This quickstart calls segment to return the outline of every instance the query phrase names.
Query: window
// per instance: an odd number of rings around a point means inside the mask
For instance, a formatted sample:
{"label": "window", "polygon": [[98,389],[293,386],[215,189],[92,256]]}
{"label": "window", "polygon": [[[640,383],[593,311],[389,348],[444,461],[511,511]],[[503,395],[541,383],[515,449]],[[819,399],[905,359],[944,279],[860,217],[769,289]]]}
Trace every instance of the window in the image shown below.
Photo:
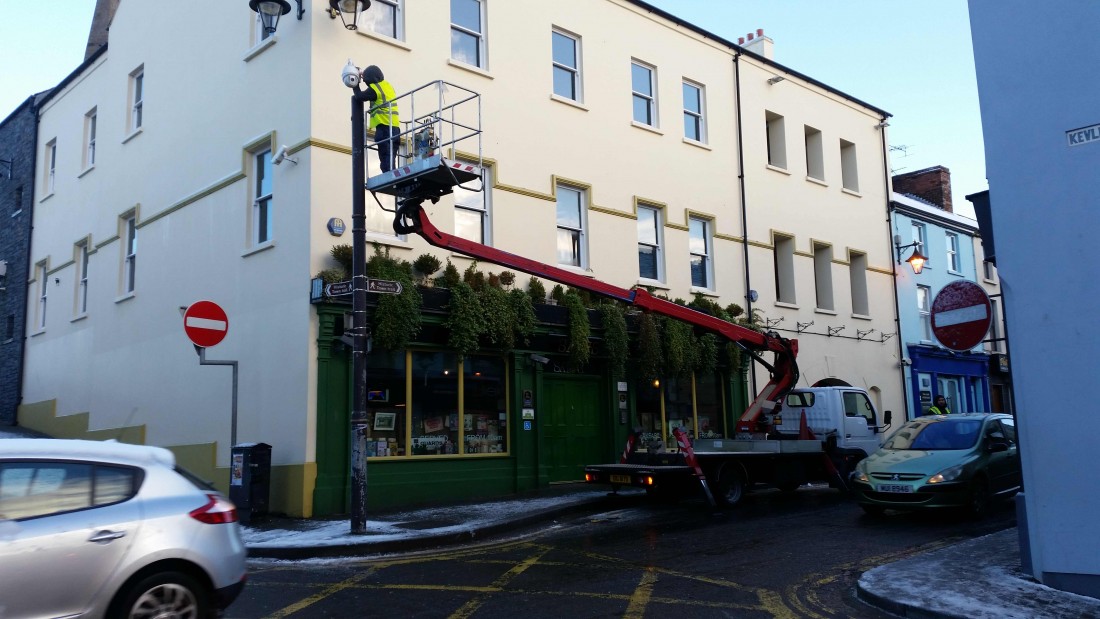
{"label": "window", "polygon": [[9,314],[6,319],[6,327],[5,332],[6,334],[5,341],[10,341],[14,340],[15,328],[15,314]]}
{"label": "window", "polygon": [[689,242],[691,277],[692,287],[707,289],[713,289],[710,223],[706,220],[692,217],[689,221]]}
{"label": "window", "polygon": [[456,187],[454,192],[455,212],[455,232],[456,236],[486,245],[491,244],[490,210],[492,181],[490,177],[491,171],[488,167],[483,167],[482,191],[476,191],[468,190],[461,186]]}
{"label": "window", "polygon": [[656,103],[654,83],[654,69],[638,62],[631,62],[632,80],[633,121],[646,125],[656,127]]}
{"label": "window", "polygon": [[137,490],[138,472],[129,468],[105,465],[74,462],[37,462],[10,462],[0,465],[0,512],[10,519],[17,520],[38,517],[119,503],[133,497]]}
{"label": "window", "polygon": [[840,147],[842,174],[842,185],[844,189],[854,192],[859,192],[859,187],[856,150],[856,144],[840,139]]}
{"label": "window", "polygon": [[[406,397],[406,351],[386,351],[375,348],[366,358],[368,382],[367,389],[367,406],[366,449],[368,457],[402,456],[406,454],[407,401]],[[419,433],[418,428],[414,433],[414,445],[419,445]],[[425,388],[425,398],[429,394]]]}
{"label": "window", "polygon": [[995,277],[996,273],[995,265],[990,261],[986,260],[987,261],[983,261],[983,275],[985,280],[991,281],[995,281]]}
{"label": "window", "polygon": [[85,117],[84,129],[85,133],[85,151],[84,155],[83,168],[86,169],[93,167],[95,163],[96,147],[97,117],[97,113],[94,107]]}
{"label": "window", "polygon": [[553,79],[553,93],[561,97],[580,102],[582,100],[579,57],[579,48],[580,42],[578,38],[555,29],[552,33]]}
{"label": "window", "polygon": [[784,117],[766,110],[766,131],[768,164],[775,167],[785,169],[787,168],[787,162],[785,146],[785,121]]}
{"label": "window", "polygon": [[820,131],[810,126],[804,126],[805,136],[806,165],[807,177],[822,181],[825,180],[823,156],[823,146],[822,135]]}
{"label": "window", "polygon": [[122,218],[122,229],[120,235],[123,241],[122,294],[131,293],[135,290],[136,272],[136,214],[130,214]]}
{"label": "window", "polygon": [[254,155],[254,171],[255,179],[253,197],[252,220],[252,243],[257,245],[269,242],[272,238],[272,231],[271,210],[273,197],[272,188],[272,160],[270,148]]}
{"label": "window", "polygon": [[559,264],[578,267],[586,267],[586,262],[584,220],[584,196],[581,190],[566,187],[559,185],[556,192],[557,208],[557,251]]}
{"label": "window", "polygon": [[911,226],[912,236],[912,242],[917,243],[916,249],[920,250],[921,254],[925,256],[926,260],[925,267],[931,261],[926,248],[926,230],[924,225],[919,223],[913,222]]}
{"label": "window", "polygon": [[21,185],[14,190],[13,206],[13,210],[11,214],[13,217],[21,213],[24,196],[24,187]]}
{"label": "window", "polygon": [[364,12],[363,18],[365,29],[380,35],[399,40],[403,39],[402,25],[403,9],[403,0],[375,0],[371,3],[370,10]]}
{"label": "window", "polygon": [[988,342],[986,349],[990,352],[999,353],[1004,351],[1004,345],[1001,329],[1000,319],[1001,315],[1000,310],[1000,299],[990,299],[991,309],[991,316],[990,325],[987,336]]}
{"label": "window", "polygon": [[43,262],[36,265],[35,270],[38,302],[36,306],[35,323],[37,329],[42,330],[46,328],[46,319],[48,284],[47,264]]}
{"label": "window", "polygon": [[774,241],[773,258],[775,277],[776,298],[778,302],[794,304],[796,300],[794,274],[794,237],[780,236],[775,236]]}
{"label": "window", "polygon": [[949,271],[956,272],[960,271],[959,256],[959,239],[957,234],[953,233],[945,233],[946,247],[947,263]]}
{"label": "window", "polygon": [[706,143],[704,108],[704,96],[702,87],[684,80],[683,87],[684,111],[684,134],[685,138],[702,143]]}
{"label": "window", "polygon": [[921,285],[917,285],[917,307],[921,324],[921,331],[920,336],[922,341],[932,341],[932,333],[930,317],[931,295],[930,287]]}
{"label": "window", "polygon": [[815,282],[816,302],[816,308],[831,311],[835,309],[833,294],[832,271],[832,249],[830,245],[814,243],[813,248]]}
{"label": "window", "polygon": [[870,316],[866,271],[867,272],[868,263],[866,254],[852,252],[850,256],[850,264],[849,268],[852,302],[852,311],[854,315]]}
{"label": "window", "polygon": [[52,194],[55,188],[57,149],[56,138],[47,143],[45,150],[45,166],[43,182],[44,186],[44,192],[47,196]]}
{"label": "window", "polygon": [[507,453],[506,363],[502,357],[478,355],[468,355],[463,358],[462,376],[463,396],[461,413],[464,433],[462,445],[466,454]]}
{"label": "window", "polygon": [[88,275],[89,253],[88,243],[86,240],[76,245],[74,261],[77,269],[76,276],[77,287],[76,291],[74,307],[74,314],[78,316],[86,314],[87,310]]}
{"label": "window", "polygon": [[451,56],[454,60],[483,69],[486,68],[485,55],[485,38],[484,33],[485,15],[484,4],[482,0],[451,0]]}
{"label": "window", "polygon": [[129,116],[129,124],[131,132],[135,132],[142,128],[143,124],[143,86],[144,76],[143,67],[139,67],[130,76],[131,106]]}
{"label": "window", "polygon": [[456,353],[412,351],[412,360],[413,400],[411,404],[412,455],[435,455],[460,453],[460,404],[459,393],[461,364]]}
{"label": "window", "polygon": [[639,278],[663,281],[663,257],[661,245],[662,239],[662,226],[660,210],[654,207],[638,206],[637,215]]}

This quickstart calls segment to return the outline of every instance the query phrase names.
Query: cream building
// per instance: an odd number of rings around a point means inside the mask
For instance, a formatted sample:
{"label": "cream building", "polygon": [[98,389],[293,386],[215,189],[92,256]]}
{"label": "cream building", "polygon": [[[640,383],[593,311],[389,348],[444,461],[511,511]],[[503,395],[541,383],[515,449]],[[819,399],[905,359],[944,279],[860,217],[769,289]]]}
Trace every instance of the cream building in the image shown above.
{"label": "cream building", "polygon": [[[741,47],[649,6],[629,0],[565,0],[551,4],[507,0],[436,1],[375,0],[355,33],[328,15],[328,2],[306,0],[304,16],[283,15],[275,34],[265,38],[247,2],[199,1],[183,12],[166,12],[154,3],[121,2],[110,24],[109,47],[66,80],[42,107],[28,311],[28,337],[21,424],[63,436],[115,437],[173,447],[186,463],[226,483],[230,453],[230,369],[201,365],[182,328],[181,309],[202,298],[219,302],[229,316],[228,336],[206,356],[240,363],[237,439],[273,445],[272,510],[313,515],[319,462],[328,453],[319,436],[320,367],[319,318],[307,295],[310,277],[331,265],[330,248],[351,238],[332,236],[325,224],[334,217],[350,222],[350,94],[338,77],[346,61],[379,65],[399,93],[439,79],[481,93],[481,149],[490,178],[484,197],[456,209],[450,196],[426,208],[435,224],[446,231],[481,229],[486,243],[540,261],[573,263],[577,271],[619,286],[647,285],[676,298],[700,292],[720,303],[752,307],[771,328],[800,342],[801,385],[837,380],[868,389],[880,409],[903,410],[894,293],[894,267],[887,223],[886,113],[770,60],[772,41],[758,35]],[[522,383],[518,356],[511,356],[507,412],[513,447],[501,455],[502,491],[547,482],[521,451],[532,433],[519,430]],[[407,261],[431,250],[463,270],[471,261],[393,234],[388,215],[373,209],[369,238]],[[559,254],[559,235],[579,239],[577,256]],[[270,159],[284,144],[289,156],[278,166]],[[559,218],[573,206],[580,219]]]}

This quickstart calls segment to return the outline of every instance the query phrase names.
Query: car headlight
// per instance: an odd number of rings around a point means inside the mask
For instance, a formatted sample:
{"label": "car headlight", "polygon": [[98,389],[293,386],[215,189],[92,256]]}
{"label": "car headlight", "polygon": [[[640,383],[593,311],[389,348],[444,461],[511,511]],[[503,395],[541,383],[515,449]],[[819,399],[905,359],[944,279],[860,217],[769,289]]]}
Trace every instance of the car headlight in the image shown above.
{"label": "car headlight", "polygon": [[869,483],[870,481],[867,473],[862,462],[856,468],[853,476],[855,480],[864,483]]}
{"label": "car headlight", "polygon": [[930,477],[928,483],[933,484],[955,481],[962,473],[964,467],[960,464],[944,470]]}

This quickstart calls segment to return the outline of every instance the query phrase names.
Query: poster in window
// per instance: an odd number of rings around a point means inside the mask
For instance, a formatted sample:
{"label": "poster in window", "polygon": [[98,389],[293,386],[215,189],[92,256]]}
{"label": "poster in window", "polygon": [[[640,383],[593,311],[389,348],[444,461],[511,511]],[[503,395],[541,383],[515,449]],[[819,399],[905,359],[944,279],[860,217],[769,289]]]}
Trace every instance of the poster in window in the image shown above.
{"label": "poster in window", "polygon": [[424,428],[424,432],[428,434],[438,432],[444,429],[444,422],[442,417],[437,416],[437,417],[426,418],[423,422]]}
{"label": "poster in window", "polygon": [[373,427],[375,430],[386,431],[393,431],[395,427],[396,413],[392,412],[376,412],[374,418],[374,423]]}

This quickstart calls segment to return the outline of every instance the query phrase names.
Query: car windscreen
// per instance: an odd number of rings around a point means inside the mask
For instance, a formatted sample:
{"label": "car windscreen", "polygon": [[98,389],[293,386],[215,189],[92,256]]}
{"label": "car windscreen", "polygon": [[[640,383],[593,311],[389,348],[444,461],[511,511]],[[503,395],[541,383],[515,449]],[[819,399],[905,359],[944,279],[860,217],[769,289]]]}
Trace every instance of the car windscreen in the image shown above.
{"label": "car windscreen", "polygon": [[979,437],[983,421],[976,419],[937,419],[933,420],[918,420],[910,422],[900,429],[884,443],[883,448],[899,450],[959,450],[973,448]]}

